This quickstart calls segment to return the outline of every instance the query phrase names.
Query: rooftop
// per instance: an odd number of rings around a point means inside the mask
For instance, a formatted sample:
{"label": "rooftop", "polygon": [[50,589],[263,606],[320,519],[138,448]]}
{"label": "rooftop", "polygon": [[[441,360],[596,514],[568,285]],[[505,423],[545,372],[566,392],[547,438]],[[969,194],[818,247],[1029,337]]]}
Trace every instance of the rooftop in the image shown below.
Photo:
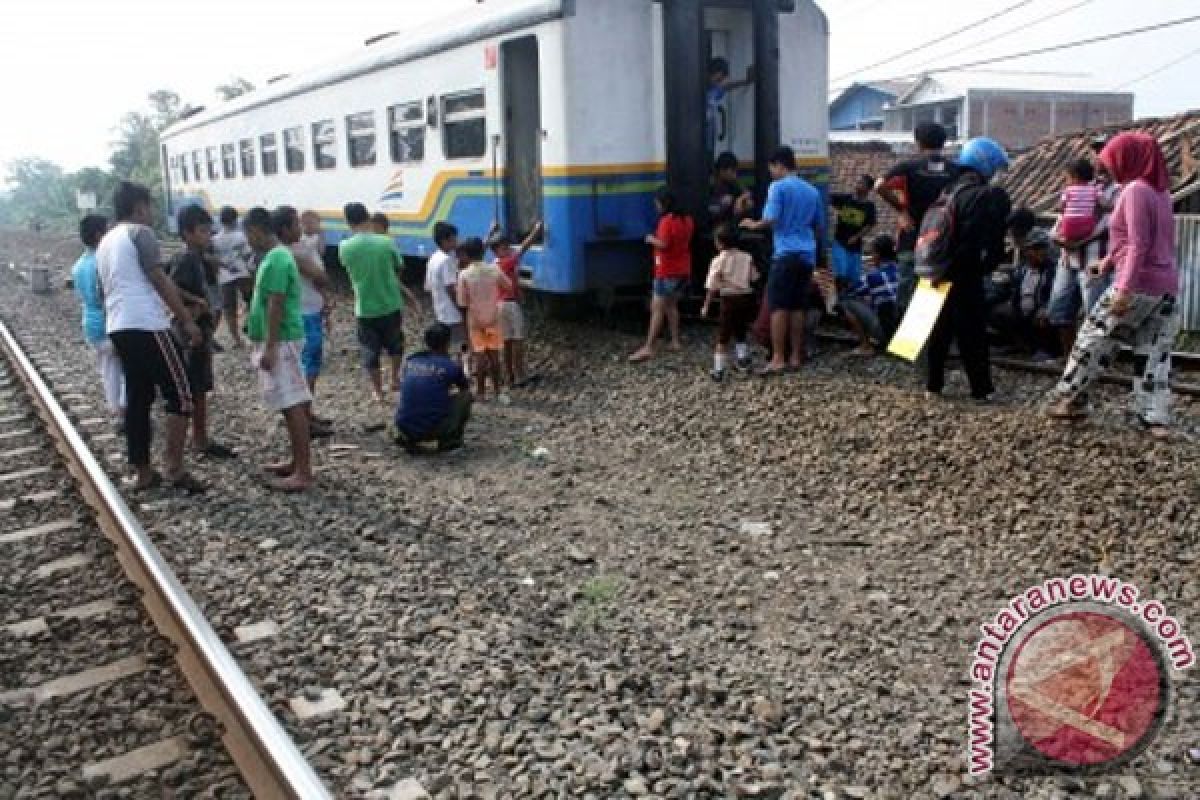
{"label": "rooftop", "polygon": [[1092,75],[1083,73],[980,70],[942,71],[926,73],[913,82],[912,88],[896,99],[898,105],[920,102],[934,102],[945,99],[961,98],[970,90],[992,90],[1126,95],[1132,98],[1132,94],[1115,92]]}

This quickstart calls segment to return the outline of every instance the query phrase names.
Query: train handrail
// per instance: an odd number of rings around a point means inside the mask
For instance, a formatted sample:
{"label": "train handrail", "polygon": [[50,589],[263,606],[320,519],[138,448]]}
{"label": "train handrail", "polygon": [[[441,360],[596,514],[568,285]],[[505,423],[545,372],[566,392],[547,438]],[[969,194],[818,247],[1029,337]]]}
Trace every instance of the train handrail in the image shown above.
{"label": "train handrail", "polygon": [[4,321],[0,320],[0,341],[21,382],[26,386],[64,459],[98,518],[101,528],[116,547],[118,556],[130,577],[142,590],[142,601],[159,629],[172,639],[178,648],[176,657],[203,707],[223,724],[223,742],[255,797],[285,800],[332,800],[332,796],[252,685],[124,501]]}

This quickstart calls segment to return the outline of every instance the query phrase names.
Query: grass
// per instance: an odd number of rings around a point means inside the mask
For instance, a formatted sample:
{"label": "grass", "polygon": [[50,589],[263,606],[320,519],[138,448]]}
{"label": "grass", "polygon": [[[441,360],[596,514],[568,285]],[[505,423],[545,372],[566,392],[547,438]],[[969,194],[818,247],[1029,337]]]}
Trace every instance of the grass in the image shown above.
{"label": "grass", "polygon": [[625,582],[618,576],[596,576],[585,582],[580,589],[580,597],[569,621],[569,627],[577,628],[601,629],[606,627],[614,608],[614,603],[622,594]]}

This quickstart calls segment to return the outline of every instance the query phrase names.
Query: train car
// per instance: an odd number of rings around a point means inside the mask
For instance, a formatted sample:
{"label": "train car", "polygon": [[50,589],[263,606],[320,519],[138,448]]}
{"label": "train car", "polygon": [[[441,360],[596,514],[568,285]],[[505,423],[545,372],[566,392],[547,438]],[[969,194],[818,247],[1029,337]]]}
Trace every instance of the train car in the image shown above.
{"label": "train car", "polygon": [[[173,124],[160,138],[169,216],[186,203],[240,208],[286,204],[320,211],[330,246],[348,235],[340,208],[356,200],[389,214],[396,243],[405,256],[423,260],[431,253],[433,224],[448,219],[467,235],[483,235],[495,221],[517,237],[544,218],[547,234],[526,260],[522,280],[537,291],[568,294],[646,283],[648,255],[642,239],[654,227],[653,193],[669,179],[688,207],[704,212],[712,153],[732,150],[763,187],[768,151],[781,143],[792,144],[809,176],[823,185],[828,177],[826,89],[828,29],[825,17],[812,0],[492,0],[442,23],[379,38],[333,65],[279,81]],[[709,58],[727,58],[734,79],[754,74],[748,86],[728,92],[710,136],[705,124]]]}

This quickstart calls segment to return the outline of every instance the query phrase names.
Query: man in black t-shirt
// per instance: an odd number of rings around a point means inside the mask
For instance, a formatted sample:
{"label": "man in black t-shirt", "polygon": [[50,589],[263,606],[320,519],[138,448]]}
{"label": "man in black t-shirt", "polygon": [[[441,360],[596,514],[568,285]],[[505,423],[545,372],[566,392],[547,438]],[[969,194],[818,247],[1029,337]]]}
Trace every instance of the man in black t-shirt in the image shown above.
{"label": "man in black t-shirt", "polygon": [[901,311],[907,308],[917,284],[913,254],[917,237],[925,214],[947,188],[953,184],[958,174],[957,166],[943,156],[943,150],[947,136],[945,129],[938,123],[923,123],[917,126],[914,135],[919,151],[918,157],[897,164],[876,184],[876,190],[881,198],[900,214],[898,237],[898,301]]}
{"label": "man in black t-shirt", "polygon": [[836,224],[833,248],[833,268],[840,289],[857,286],[862,276],[862,252],[864,239],[877,222],[877,213],[875,204],[867,198],[875,184],[874,179],[867,174],[859,179],[852,194],[834,194],[830,200],[835,213]]}
{"label": "man in black t-shirt", "polygon": [[182,301],[202,333],[202,341],[196,346],[187,345],[184,350],[184,364],[192,394],[192,447],[198,454],[216,458],[232,458],[235,454],[230,448],[214,441],[208,436],[207,405],[207,394],[213,390],[213,370],[212,359],[215,325],[215,320],[209,305],[209,286],[216,283],[217,267],[214,257],[208,255],[212,237],[212,219],[206,210],[198,206],[188,206],[180,211],[177,219],[180,235],[186,246],[186,250],[172,259],[169,275],[176,286]]}

